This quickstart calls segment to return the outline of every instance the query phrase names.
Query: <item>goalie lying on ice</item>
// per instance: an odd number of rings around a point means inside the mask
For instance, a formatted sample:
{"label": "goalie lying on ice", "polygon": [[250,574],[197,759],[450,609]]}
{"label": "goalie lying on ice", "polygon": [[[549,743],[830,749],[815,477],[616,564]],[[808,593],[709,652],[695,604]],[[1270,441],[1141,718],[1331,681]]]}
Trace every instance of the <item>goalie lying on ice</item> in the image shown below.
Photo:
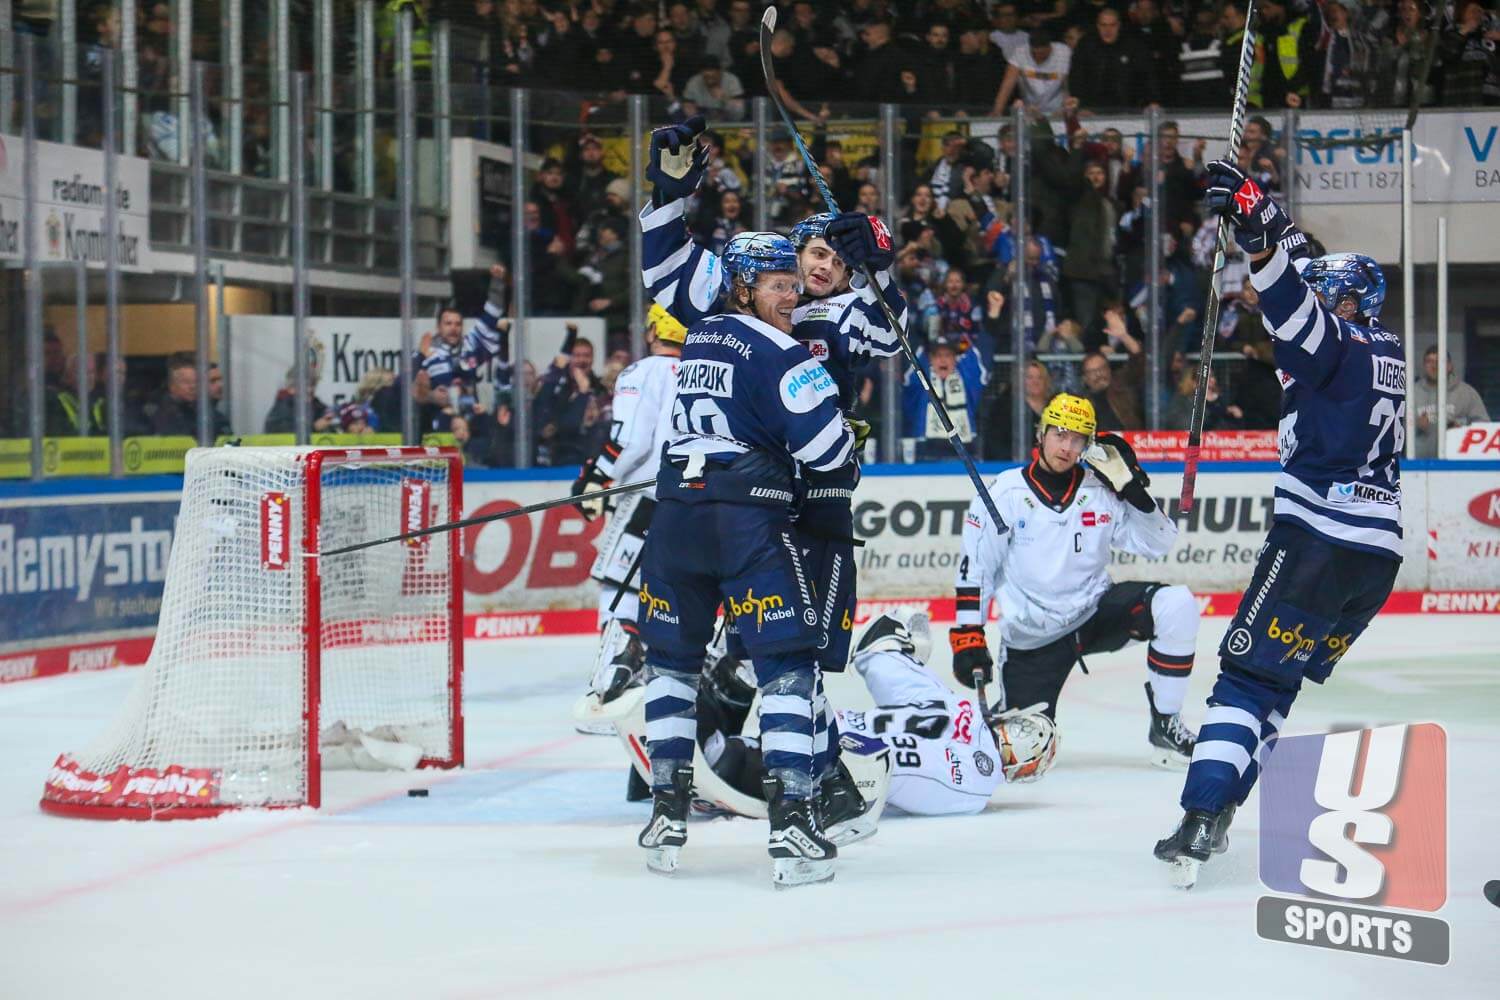
{"label": "goalie lying on ice", "polygon": [[[876,708],[839,712],[844,767],[864,800],[855,808],[820,795],[822,817],[834,842],[843,845],[870,835],[885,805],[911,815],[973,814],[982,811],[994,790],[1003,783],[1036,780],[1050,767],[1057,750],[1057,727],[1037,706],[1000,714],[991,730],[973,698],[955,695],[925,664],[931,644],[925,612],[880,615],[864,630],[854,652],[853,666],[866,683]],[[700,806],[752,817],[764,817],[766,808],[760,792],[763,770],[753,709],[754,685],[731,656],[720,656],[707,670],[699,691],[699,739],[694,761],[694,795]],[[649,762],[643,757],[644,708],[632,691],[622,702],[615,725],[637,771],[649,774]]]}

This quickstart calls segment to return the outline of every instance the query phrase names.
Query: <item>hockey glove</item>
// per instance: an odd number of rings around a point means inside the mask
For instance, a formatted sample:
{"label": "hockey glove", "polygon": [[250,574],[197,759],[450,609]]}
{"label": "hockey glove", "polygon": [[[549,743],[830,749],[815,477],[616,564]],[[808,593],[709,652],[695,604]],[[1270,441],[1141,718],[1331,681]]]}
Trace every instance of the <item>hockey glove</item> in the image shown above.
{"label": "hockey glove", "polygon": [[838,215],[828,223],[825,232],[825,240],[853,270],[860,270],[867,264],[876,272],[888,269],[895,260],[894,242],[890,230],[880,218],[856,212],[846,212]]}
{"label": "hockey glove", "polygon": [[1266,194],[1254,180],[1229,161],[1217,159],[1208,165],[1208,187],[1205,198],[1207,207],[1230,220],[1237,244],[1248,254],[1264,253],[1281,244],[1295,257],[1299,248],[1306,254],[1306,237],[1295,226],[1276,201]]}
{"label": "hockey glove", "polygon": [[697,138],[706,128],[705,119],[700,115],[688,118],[680,124],[667,126],[654,130],[651,135],[647,179],[654,185],[653,202],[659,206],[670,201],[686,198],[694,193],[703,179],[708,156],[708,150],[697,143]]}
{"label": "hockey glove", "polygon": [[864,446],[872,431],[871,425],[868,421],[846,414],[845,418],[854,436],[855,441],[854,454],[859,456],[864,454]]}
{"label": "hockey glove", "polygon": [[1085,452],[1084,461],[1115,494],[1140,511],[1148,513],[1156,508],[1146,488],[1150,485],[1150,479],[1141,467],[1132,448],[1124,438],[1111,433],[1100,433],[1094,444]]}
{"label": "hockey glove", "polygon": [[[578,496],[584,493],[610,488],[613,484],[613,480],[598,470],[596,458],[585,463],[570,489],[570,495]],[[573,504],[587,521],[605,514],[607,498],[592,497]]]}
{"label": "hockey glove", "polygon": [[956,679],[966,687],[974,688],[976,684],[975,675],[976,671],[982,672],[981,681],[986,684],[993,683],[993,660],[988,649],[983,627],[976,625],[954,627],[950,629],[950,644],[953,654],[953,668]]}

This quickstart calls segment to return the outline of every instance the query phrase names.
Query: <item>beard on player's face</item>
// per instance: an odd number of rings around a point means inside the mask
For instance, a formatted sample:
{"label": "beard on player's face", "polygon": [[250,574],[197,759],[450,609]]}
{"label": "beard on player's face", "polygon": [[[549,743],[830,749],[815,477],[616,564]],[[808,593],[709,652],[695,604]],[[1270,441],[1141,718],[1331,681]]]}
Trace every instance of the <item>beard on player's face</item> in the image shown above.
{"label": "beard on player's face", "polygon": [[1039,449],[1042,462],[1050,471],[1061,473],[1068,471],[1077,465],[1087,444],[1087,439],[1081,434],[1056,427],[1048,427],[1043,432]]}

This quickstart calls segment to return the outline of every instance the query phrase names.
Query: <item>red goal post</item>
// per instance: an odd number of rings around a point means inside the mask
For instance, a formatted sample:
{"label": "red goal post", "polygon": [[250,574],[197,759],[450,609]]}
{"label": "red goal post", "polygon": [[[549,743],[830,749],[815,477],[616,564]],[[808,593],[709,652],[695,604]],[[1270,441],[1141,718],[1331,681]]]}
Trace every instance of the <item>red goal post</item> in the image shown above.
{"label": "red goal post", "polygon": [[452,448],[197,448],[188,455],[182,498],[153,650],[116,722],[87,751],[59,756],[46,781],[41,808],[55,815],[109,819],[205,818],[233,809],[320,806],[322,768],[456,767],[463,765],[462,532],[447,532],[336,556],[318,555],[343,545],[459,519],[462,515],[462,462]]}

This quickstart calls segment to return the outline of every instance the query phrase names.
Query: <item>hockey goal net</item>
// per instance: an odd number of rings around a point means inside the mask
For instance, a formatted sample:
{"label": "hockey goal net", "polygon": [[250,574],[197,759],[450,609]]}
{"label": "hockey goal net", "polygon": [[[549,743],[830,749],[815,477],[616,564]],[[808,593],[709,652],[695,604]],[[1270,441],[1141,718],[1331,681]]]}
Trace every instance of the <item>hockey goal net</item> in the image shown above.
{"label": "hockey goal net", "polygon": [[49,813],[96,818],[172,819],[211,816],[229,809],[320,805],[322,767],[457,767],[463,762],[461,540],[456,531],[335,556],[316,556],[320,552],[461,517],[461,463],[452,449],[215,448],[190,451],[154,647],[116,721],[91,748],[59,756],[48,777],[40,806]]}

